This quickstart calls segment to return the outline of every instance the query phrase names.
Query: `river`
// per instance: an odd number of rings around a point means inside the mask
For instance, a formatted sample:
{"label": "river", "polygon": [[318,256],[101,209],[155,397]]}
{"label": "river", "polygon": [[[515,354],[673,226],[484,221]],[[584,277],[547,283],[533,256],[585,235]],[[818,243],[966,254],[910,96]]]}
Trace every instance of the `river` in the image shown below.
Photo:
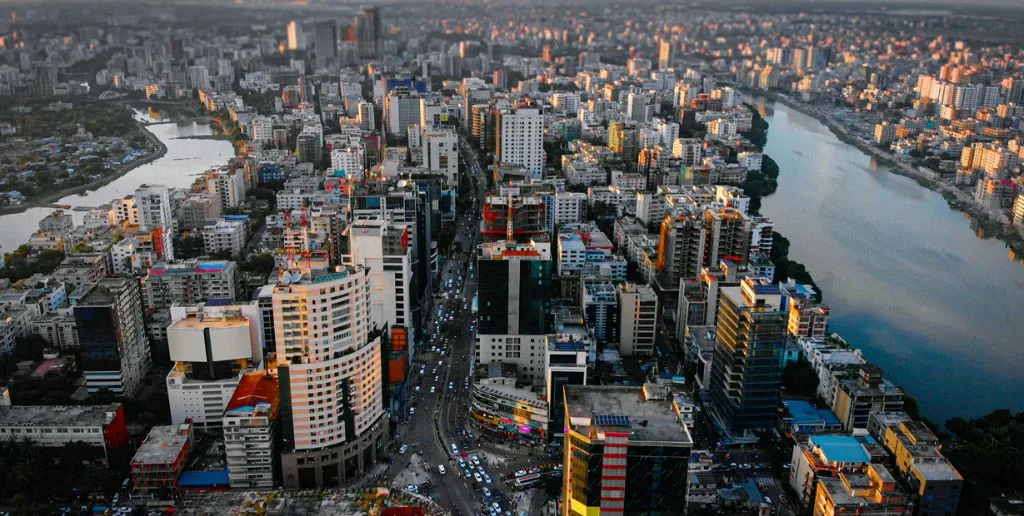
{"label": "river", "polygon": [[[106,185],[82,195],[72,194],[54,203],[75,206],[98,206],[109,202],[114,199],[133,194],[135,189],[142,184],[161,184],[173,187],[187,187],[194,181],[194,176],[208,168],[225,164],[234,154],[231,142],[223,140],[191,139],[186,137],[212,135],[212,130],[208,125],[198,124],[179,125],[175,122],[150,124],[147,128],[168,148],[166,154],[153,162],[138,167]],[[54,210],[51,208],[31,208],[23,212],[0,216],[0,252],[10,252],[26,242],[31,234],[37,230],[39,221]],[[71,211],[76,221],[80,222],[84,213]],[[138,116],[147,117],[146,113],[138,111]]]}
{"label": "river", "polygon": [[765,150],[781,167],[777,192],[763,199],[762,211],[791,242],[790,258],[805,264],[824,293],[824,301],[833,308],[830,329],[843,335],[851,345],[863,349],[868,360],[881,366],[890,378],[918,400],[924,415],[940,423],[953,416],[970,417],[982,415],[996,408],[1024,409],[1024,268],[999,240],[980,238],[968,217],[949,208],[944,198],[911,180],[894,174],[860,150],[837,139],[824,124],[785,105],[762,100],[757,104],[770,126]]}

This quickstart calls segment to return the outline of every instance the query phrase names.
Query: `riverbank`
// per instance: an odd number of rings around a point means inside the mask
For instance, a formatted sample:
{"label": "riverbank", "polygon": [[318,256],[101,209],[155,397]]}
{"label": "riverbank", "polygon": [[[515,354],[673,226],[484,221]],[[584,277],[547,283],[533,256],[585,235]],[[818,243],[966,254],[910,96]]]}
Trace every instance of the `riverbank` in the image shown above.
{"label": "riverbank", "polygon": [[147,129],[146,124],[136,120],[136,126],[157,149],[153,152],[121,167],[111,174],[85,184],[58,190],[38,197],[18,205],[0,208],[0,215],[20,213],[32,208],[41,207],[49,207],[56,208],[55,202],[70,195],[80,194],[100,188],[118,179],[138,167],[152,162],[164,156],[168,148],[151,132]]}
{"label": "riverbank", "polygon": [[888,167],[891,173],[913,179],[921,186],[942,195],[950,209],[969,215],[979,227],[979,238],[995,238],[1003,243],[1017,255],[1024,255],[1024,235],[1010,224],[1006,214],[1001,211],[986,209],[978,204],[971,193],[938,178],[935,172],[928,170],[923,170],[895,157],[892,153],[879,148],[863,138],[850,132],[846,126],[825,110],[774,92],[761,92],[747,91],[752,95],[760,96],[785,105],[817,120],[827,127],[832,134],[841,141],[851,145]]}

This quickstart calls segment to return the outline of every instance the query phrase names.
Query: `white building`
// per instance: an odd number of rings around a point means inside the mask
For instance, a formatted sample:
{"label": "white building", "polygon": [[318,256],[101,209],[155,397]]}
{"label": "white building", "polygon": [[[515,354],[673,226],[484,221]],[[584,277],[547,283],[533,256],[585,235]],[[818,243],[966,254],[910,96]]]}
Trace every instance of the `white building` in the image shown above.
{"label": "white building", "polygon": [[114,446],[127,446],[127,434],[124,411],[120,403],[112,403],[107,405],[43,406],[6,406],[0,403],[0,441],[30,439],[36,446],[53,447],[63,447],[75,442],[83,442],[92,447],[103,449],[106,457]]}
{"label": "white building", "polygon": [[[282,401],[291,409],[282,415],[281,425],[286,444],[281,454],[283,483],[286,487],[317,486],[344,481],[353,477],[345,466],[347,462],[363,473],[370,468],[387,435],[383,398],[381,332],[371,329],[369,270],[360,266],[333,273],[307,275],[285,272],[272,294],[276,353],[282,392],[289,393]],[[316,478],[300,478],[300,463],[316,465]],[[329,473],[334,480],[323,477]]]}
{"label": "white building", "polygon": [[585,220],[587,216],[588,199],[587,194],[580,192],[557,192],[554,197],[554,214],[553,223],[556,228],[563,224],[578,223]]}
{"label": "white building", "polygon": [[165,231],[174,232],[175,230],[168,187],[161,185],[142,185],[134,192],[135,202],[138,212],[138,223],[141,229],[147,230],[162,227]]}
{"label": "white building", "polygon": [[349,240],[350,254],[347,261],[349,265],[360,265],[369,270],[367,280],[370,285],[370,321],[379,328],[395,325],[406,326],[412,333],[415,322],[412,317],[412,250],[410,236],[411,226],[404,224],[392,223],[382,216],[358,217],[349,228]]}
{"label": "white building", "polygon": [[657,296],[652,288],[646,285],[641,285],[630,283],[623,283],[619,288],[620,315],[619,319],[620,327],[619,335],[620,343],[620,353],[625,357],[653,355],[657,325],[658,303]]}
{"label": "white building", "polygon": [[459,160],[458,139],[453,130],[433,130],[423,132],[424,146],[424,164],[431,172],[442,175],[449,185],[458,185]]}
{"label": "white building", "polygon": [[245,245],[246,227],[245,221],[237,220],[228,220],[222,218],[206,222],[202,230],[202,236],[205,254],[211,255],[223,252],[229,252],[232,257],[239,257]]}
{"label": "white building", "polygon": [[659,118],[654,123],[655,128],[660,136],[660,144],[670,149],[678,138],[679,132],[679,124],[674,122],[668,122]]}
{"label": "white building", "polygon": [[257,304],[235,305],[236,311],[220,310],[224,307],[213,307],[208,311],[202,307],[173,307],[171,311],[173,323],[167,328],[169,354],[174,366],[165,379],[173,424],[180,424],[190,419],[199,427],[221,425],[224,412],[242,376],[262,361],[262,325]]}
{"label": "white building", "polygon": [[580,101],[578,93],[568,92],[557,92],[552,94],[550,98],[551,104],[555,109],[561,110],[570,115],[577,113],[580,107]]}
{"label": "white building", "polygon": [[221,212],[229,208],[237,208],[246,198],[246,185],[243,171],[224,168],[206,171],[200,181],[207,191],[220,201]]}
{"label": "white building", "polygon": [[223,426],[226,461],[231,487],[236,489],[271,488],[275,485],[274,471],[275,457],[278,452],[277,437],[279,430],[280,404],[278,378],[261,371],[246,374],[242,377],[223,415]]}
{"label": "white building", "polygon": [[749,171],[760,171],[762,166],[763,156],[762,152],[752,151],[744,151],[737,154],[738,163]]}
{"label": "white building", "polygon": [[496,155],[499,162],[504,164],[523,166],[529,174],[531,179],[543,179],[545,156],[543,145],[544,119],[542,109],[534,107],[505,109],[499,113],[497,124],[498,131]]}
{"label": "white building", "polygon": [[363,173],[365,161],[365,148],[361,145],[341,147],[334,147],[330,153],[332,171],[345,171],[348,176],[353,176],[358,177]]}
{"label": "white building", "polygon": [[405,90],[394,90],[390,92],[386,98],[387,116],[387,132],[392,135],[406,135],[409,125],[418,123],[420,116],[420,96],[416,93]]}

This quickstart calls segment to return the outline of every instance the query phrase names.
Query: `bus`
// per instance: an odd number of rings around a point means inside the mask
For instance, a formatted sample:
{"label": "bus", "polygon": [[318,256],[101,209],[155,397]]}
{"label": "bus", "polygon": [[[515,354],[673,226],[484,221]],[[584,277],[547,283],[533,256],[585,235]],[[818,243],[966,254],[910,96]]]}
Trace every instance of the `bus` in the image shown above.
{"label": "bus", "polygon": [[532,473],[520,477],[515,479],[513,484],[516,490],[522,489],[526,489],[537,484],[541,481],[541,473]]}

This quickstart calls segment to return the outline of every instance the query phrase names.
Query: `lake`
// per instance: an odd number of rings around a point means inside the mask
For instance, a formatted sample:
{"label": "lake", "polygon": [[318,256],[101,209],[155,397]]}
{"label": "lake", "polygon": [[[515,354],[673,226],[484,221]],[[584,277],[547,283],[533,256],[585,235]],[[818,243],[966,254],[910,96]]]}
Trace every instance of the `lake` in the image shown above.
{"label": "lake", "polygon": [[824,293],[824,302],[833,308],[830,329],[843,335],[851,345],[862,348],[868,360],[881,366],[891,379],[919,401],[924,415],[941,423],[953,416],[980,416],[998,407],[1024,411],[1024,267],[1000,240],[980,238],[967,215],[951,210],[942,196],[894,173],[855,147],[839,140],[820,121],[782,104],[759,99],[758,105],[770,126],[765,150],[781,167],[777,192],[763,199],[762,212],[774,221],[777,230],[791,241],[790,258],[805,264]]}
{"label": "lake", "polygon": [[[184,126],[171,122],[153,124],[147,127],[167,148],[166,154],[153,162],[137,167],[123,176],[96,190],[64,197],[55,203],[76,206],[98,206],[133,193],[138,186],[144,184],[161,184],[176,188],[187,187],[193,182],[195,175],[209,168],[222,165],[235,155],[230,140],[186,139],[191,136],[207,136],[213,134],[210,126],[192,123]],[[52,212],[53,208],[31,208],[23,212],[0,216],[0,251],[8,253],[25,243],[31,234],[37,230],[39,221]],[[79,223],[84,213],[70,211]],[[137,112],[141,118],[147,115],[143,112]]]}

